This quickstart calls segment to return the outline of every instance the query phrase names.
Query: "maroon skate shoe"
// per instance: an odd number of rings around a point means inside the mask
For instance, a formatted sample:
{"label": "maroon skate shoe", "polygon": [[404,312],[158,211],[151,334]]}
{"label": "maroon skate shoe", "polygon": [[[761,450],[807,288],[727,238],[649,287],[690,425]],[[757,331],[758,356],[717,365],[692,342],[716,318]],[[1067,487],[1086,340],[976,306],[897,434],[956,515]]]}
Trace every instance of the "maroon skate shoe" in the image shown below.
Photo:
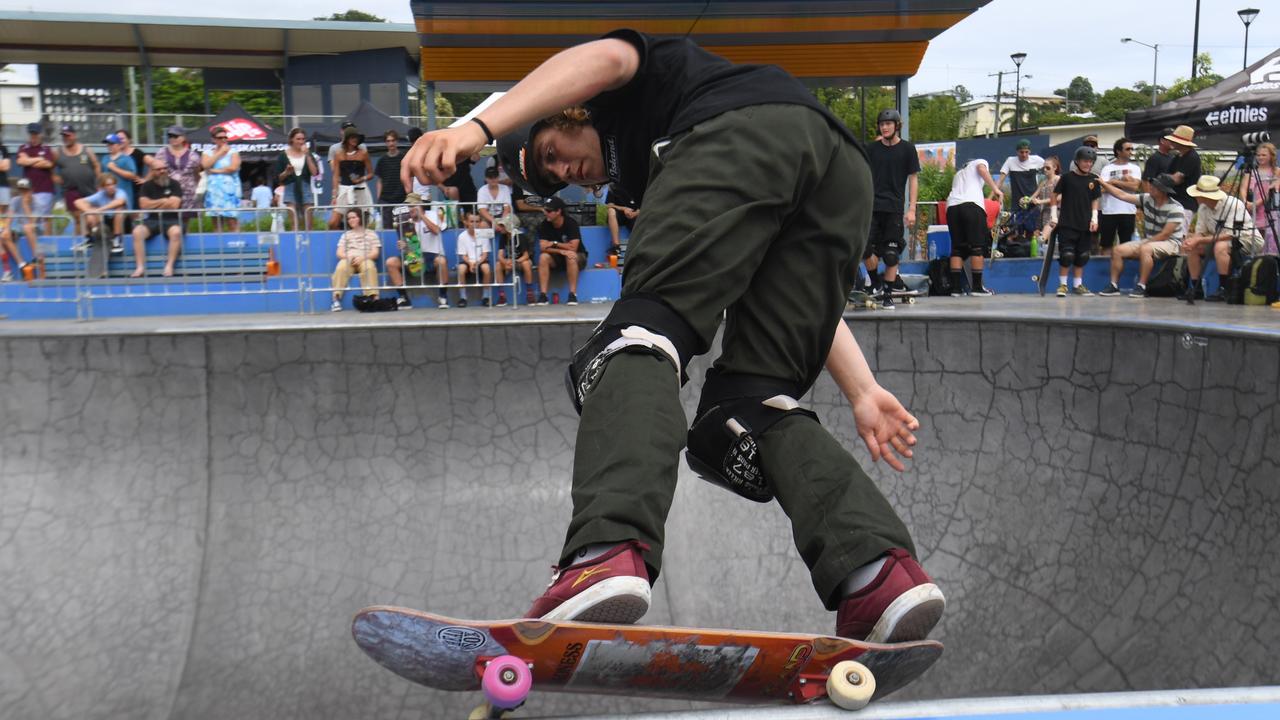
{"label": "maroon skate shoe", "polygon": [[941,617],[945,604],[945,599],[941,591],[905,549],[895,548],[888,551],[884,566],[869,585],[844,599],[838,608],[836,634],[842,637],[880,643],[893,643],[925,639]]}
{"label": "maroon skate shoe", "polygon": [[525,617],[553,620],[567,620],[588,622],[630,624],[640,619],[649,608],[651,593],[647,570],[641,554],[649,546],[634,540],[618,544],[599,557],[563,568],[555,568],[551,582],[544,594],[535,601]]}

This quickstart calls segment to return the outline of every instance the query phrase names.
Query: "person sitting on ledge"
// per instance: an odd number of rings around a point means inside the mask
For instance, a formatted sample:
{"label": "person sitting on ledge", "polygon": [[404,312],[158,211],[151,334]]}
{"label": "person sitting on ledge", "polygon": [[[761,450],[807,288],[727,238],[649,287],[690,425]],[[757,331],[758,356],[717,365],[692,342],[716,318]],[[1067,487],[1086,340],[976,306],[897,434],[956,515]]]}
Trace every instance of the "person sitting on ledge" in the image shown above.
{"label": "person sitting on ledge", "polygon": [[1109,298],[1120,295],[1118,283],[1125,259],[1139,258],[1140,262],[1138,283],[1129,296],[1135,298],[1145,297],[1147,281],[1151,273],[1156,259],[1180,254],[1185,233],[1184,216],[1181,206],[1173,200],[1175,182],[1172,176],[1166,173],[1150,179],[1148,183],[1151,192],[1134,194],[1125,192],[1105,180],[1099,180],[1104,191],[1121,200],[1139,206],[1142,213],[1142,224],[1139,229],[1140,239],[1118,244],[1111,253],[1110,284],[1098,294]]}
{"label": "person sitting on ledge", "polygon": [[182,221],[179,211],[183,201],[183,189],[180,183],[170,176],[169,168],[165,160],[157,156],[152,162],[150,179],[139,187],[138,203],[140,209],[150,211],[142,223],[135,225],[132,232],[136,267],[131,277],[140,278],[146,275],[146,241],[154,237],[163,237],[168,239],[166,262],[162,273],[164,277],[173,277],[175,270],[175,264],[183,244]]}
{"label": "person sitting on ledge", "polygon": [[1203,256],[1206,248],[1211,248],[1217,263],[1219,285],[1216,293],[1204,298],[1208,301],[1226,301],[1233,240],[1238,238],[1242,252],[1246,255],[1257,255],[1263,248],[1263,238],[1256,228],[1253,217],[1243,201],[1229,195],[1219,187],[1219,179],[1212,175],[1203,175],[1186,191],[1199,205],[1195,224],[1196,232],[1186,237],[1182,247],[1187,259],[1191,285],[1186,292],[1193,298],[1200,286],[1204,263]]}
{"label": "person sitting on ledge", "polygon": [[126,231],[125,226],[128,215],[129,204],[127,193],[119,187],[119,182],[112,172],[104,172],[98,175],[96,185],[98,189],[94,194],[75,200],[76,207],[82,214],[86,231],[86,237],[91,241],[99,237],[104,220],[104,215],[109,211],[116,211],[111,217],[112,233],[110,237],[110,252],[114,254],[123,253],[122,238]]}
{"label": "person sitting on ledge", "polygon": [[566,269],[569,290],[566,305],[578,305],[576,293],[579,274],[587,266],[587,252],[582,242],[578,223],[566,215],[564,201],[557,195],[548,200],[544,208],[545,220],[538,226],[538,235],[541,254],[538,263],[540,293],[537,305],[548,305],[547,289],[550,283],[551,270],[562,267]]}
{"label": "person sitting on ledge", "polygon": [[330,310],[334,312],[342,311],[342,298],[352,275],[358,274],[361,287],[365,294],[375,294],[378,283],[378,272],[376,261],[381,249],[381,242],[376,232],[365,227],[365,212],[356,208],[350,208],[345,213],[348,230],[338,239],[336,255],[339,261],[332,278],[333,297]]}

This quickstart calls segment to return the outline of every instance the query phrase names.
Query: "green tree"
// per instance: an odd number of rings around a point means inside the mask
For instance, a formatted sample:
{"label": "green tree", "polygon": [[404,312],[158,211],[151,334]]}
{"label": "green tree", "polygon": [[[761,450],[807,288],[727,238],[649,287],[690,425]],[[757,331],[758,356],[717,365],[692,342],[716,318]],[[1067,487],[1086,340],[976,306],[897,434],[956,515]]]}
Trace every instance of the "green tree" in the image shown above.
{"label": "green tree", "polygon": [[1223,80],[1223,76],[1212,72],[1212,57],[1207,53],[1203,53],[1197,56],[1198,76],[1194,79],[1178,78],[1160,98],[1161,103],[1190,95],[1212,86]]}
{"label": "green tree", "polygon": [[1097,96],[1090,81],[1082,76],[1077,76],[1072,79],[1067,88],[1055,89],[1054,94],[1066,98],[1069,103],[1076,103],[1081,110],[1092,109],[1097,100]]}
{"label": "green tree", "polygon": [[[1143,81],[1139,81],[1132,86],[1135,91],[1150,99],[1152,87],[1151,83]],[[1156,86],[1157,99],[1159,95],[1166,93],[1168,89],[1166,86],[1157,84]]]}
{"label": "green tree", "polygon": [[891,89],[879,87],[865,87],[866,133],[859,133],[862,126],[862,96],[858,88],[838,87],[828,87],[813,89],[815,97],[849,128],[855,135],[869,141],[877,136],[876,119],[881,110],[895,108],[895,95]]}
{"label": "green tree", "polygon": [[350,9],[341,13],[336,12],[327,17],[316,17],[312,20],[321,21],[371,22],[384,23],[386,19],[358,10]]}
{"label": "green tree", "polygon": [[927,98],[912,98],[910,105],[910,136],[913,141],[920,142],[951,140],[959,137],[959,125],[963,114],[960,108],[960,101],[946,94]]}
{"label": "green tree", "polygon": [[[152,70],[152,99],[155,113],[162,115],[205,115],[203,74],[197,69],[179,69],[157,68]],[[280,117],[283,113],[283,103],[280,91],[242,90],[238,91],[211,91],[209,95],[209,111],[217,113],[233,100],[239,103],[251,114]],[[133,109],[134,113],[146,113],[144,93],[137,94],[137,103]]]}
{"label": "green tree", "polygon": [[454,113],[459,117],[464,116],[486,99],[491,94],[487,92],[473,92],[469,93],[444,93],[443,96],[448,98]]}
{"label": "green tree", "polygon": [[1099,97],[1094,109],[1096,119],[1102,121],[1123,121],[1126,112],[1149,106],[1150,102],[1149,96],[1134,90],[1116,87],[1108,90]]}

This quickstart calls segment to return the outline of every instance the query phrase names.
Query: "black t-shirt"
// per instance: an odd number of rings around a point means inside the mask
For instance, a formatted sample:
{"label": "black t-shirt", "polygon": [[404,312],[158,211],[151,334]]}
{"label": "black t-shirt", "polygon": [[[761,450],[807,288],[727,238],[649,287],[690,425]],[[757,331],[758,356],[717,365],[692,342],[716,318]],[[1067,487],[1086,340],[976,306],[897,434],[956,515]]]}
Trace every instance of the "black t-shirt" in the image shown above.
{"label": "black t-shirt", "polygon": [[1173,159],[1171,155],[1166,154],[1156,151],[1149,156],[1144,165],[1142,175],[1142,180],[1149,180],[1154,178],[1161,174],[1169,172],[1170,165]]}
{"label": "black t-shirt", "polygon": [[579,240],[579,244],[577,252],[585,256],[587,252],[585,243],[581,242],[581,232],[577,222],[565,214],[560,228],[556,228],[549,220],[544,220],[538,227],[538,236],[539,240],[563,243],[568,241]]}
{"label": "black t-shirt", "polygon": [[1172,174],[1180,172],[1184,174],[1183,181],[1175,186],[1176,193],[1173,199],[1186,209],[1196,211],[1199,203],[1187,193],[1187,188],[1195,185],[1202,174],[1200,157],[1195,150],[1190,150],[1186,154],[1173,158],[1168,172]]}
{"label": "black t-shirt", "polygon": [[[172,197],[177,197],[180,201],[183,196],[181,185],[170,176],[165,184],[160,184],[155,177],[142,184],[139,189],[139,198],[146,198],[152,200],[162,200]],[[179,215],[175,210],[165,211],[151,210],[147,220],[163,225],[171,223],[179,222]]]}
{"label": "black t-shirt", "polygon": [[915,145],[903,139],[891,147],[878,140],[868,144],[866,150],[871,169],[874,187],[874,211],[902,213],[904,209],[905,197],[905,187],[908,177],[920,171],[919,161]]}
{"label": "black t-shirt", "polygon": [[809,107],[824,115],[833,127],[864,153],[854,136],[800,82],[776,66],[738,65],[708,52],[683,37],[654,37],[624,28],[604,36],[628,41],[639,51],[640,63],[635,75],[625,86],[598,95],[585,104],[600,138],[606,171],[613,182],[621,185],[641,204],[649,175],[649,161],[652,143],[682,132],[699,123],[734,109],[766,103],[796,104]]}
{"label": "black t-shirt", "polygon": [[379,159],[375,167],[375,174],[380,180],[379,199],[380,203],[402,203],[408,195],[400,179],[400,171],[404,153],[400,152],[396,156],[385,155]]}
{"label": "black t-shirt", "polygon": [[459,193],[459,202],[465,204],[473,204],[477,202],[477,188],[472,177],[473,162],[469,158],[456,161],[456,169],[454,174],[444,181],[443,185],[457,188]]}
{"label": "black t-shirt", "polygon": [[1060,178],[1053,192],[1061,195],[1058,227],[1088,232],[1092,214],[1092,201],[1100,198],[1101,188],[1097,176],[1093,174],[1081,175],[1074,171],[1069,171]]}
{"label": "black t-shirt", "polygon": [[[0,159],[7,159],[11,157],[10,152],[4,144],[0,143]],[[0,181],[7,177],[9,171],[0,171]]]}

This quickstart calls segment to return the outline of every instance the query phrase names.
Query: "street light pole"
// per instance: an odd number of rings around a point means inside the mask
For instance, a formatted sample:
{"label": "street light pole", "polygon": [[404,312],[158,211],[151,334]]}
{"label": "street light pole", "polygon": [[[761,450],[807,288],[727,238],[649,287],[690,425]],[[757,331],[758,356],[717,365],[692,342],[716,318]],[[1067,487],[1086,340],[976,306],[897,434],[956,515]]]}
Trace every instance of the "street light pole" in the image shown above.
{"label": "street light pole", "polygon": [[1152,106],[1157,105],[1157,82],[1156,82],[1158,67],[1158,57],[1159,47],[1158,43],[1153,45],[1144,43],[1132,38],[1122,38],[1121,43],[1132,43],[1144,46],[1154,50],[1153,70],[1153,79],[1151,84]]}
{"label": "street light pole", "polygon": [[1255,8],[1247,8],[1238,11],[1238,15],[1243,23],[1245,27],[1244,55],[1242,69],[1247,69],[1248,63],[1248,41],[1250,24],[1255,20],[1260,11]]}
{"label": "street light pole", "polygon": [[1200,0],[1196,0],[1193,39],[1193,55],[1190,79],[1195,80],[1197,76],[1198,52],[1198,46],[1200,23]]}
{"label": "street light pole", "polygon": [[1010,55],[1015,64],[1015,107],[1014,130],[1017,134],[1020,130],[1020,81],[1021,77],[1020,68],[1027,55],[1026,53],[1019,52]]}

